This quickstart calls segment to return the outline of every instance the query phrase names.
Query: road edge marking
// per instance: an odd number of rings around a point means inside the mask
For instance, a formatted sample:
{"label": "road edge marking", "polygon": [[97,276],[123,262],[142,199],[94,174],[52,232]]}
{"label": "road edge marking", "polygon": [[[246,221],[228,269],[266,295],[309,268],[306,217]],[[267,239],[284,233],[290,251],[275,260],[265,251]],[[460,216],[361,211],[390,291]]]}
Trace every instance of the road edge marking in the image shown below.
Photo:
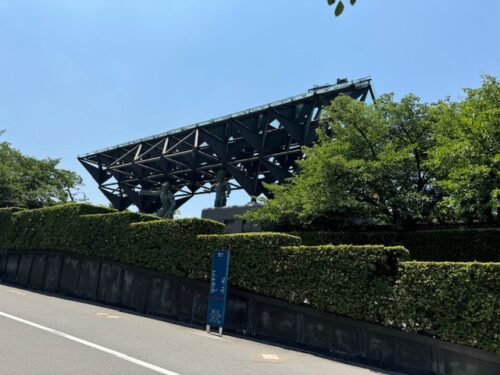
{"label": "road edge marking", "polygon": [[0,316],[28,325],[64,338],[106,353],[118,358],[124,360],[165,375],[181,375],[177,373],[152,364],[127,355],[127,354],[122,353],[88,341],[65,333],[39,324],[15,316],[4,312],[0,311]]}

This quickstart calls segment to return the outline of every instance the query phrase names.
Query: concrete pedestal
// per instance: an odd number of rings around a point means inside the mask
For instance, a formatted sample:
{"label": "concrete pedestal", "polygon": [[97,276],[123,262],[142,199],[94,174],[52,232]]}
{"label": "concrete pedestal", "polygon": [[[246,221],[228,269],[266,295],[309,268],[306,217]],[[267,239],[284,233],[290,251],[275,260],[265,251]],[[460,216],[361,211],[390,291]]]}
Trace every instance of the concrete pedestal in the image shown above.
{"label": "concrete pedestal", "polygon": [[245,223],[240,219],[235,216],[241,215],[249,210],[260,207],[260,205],[256,203],[251,203],[243,206],[232,206],[212,208],[207,208],[202,210],[202,218],[206,219],[210,219],[221,222],[225,225],[225,233],[257,232],[261,230],[261,226],[253,223]]}

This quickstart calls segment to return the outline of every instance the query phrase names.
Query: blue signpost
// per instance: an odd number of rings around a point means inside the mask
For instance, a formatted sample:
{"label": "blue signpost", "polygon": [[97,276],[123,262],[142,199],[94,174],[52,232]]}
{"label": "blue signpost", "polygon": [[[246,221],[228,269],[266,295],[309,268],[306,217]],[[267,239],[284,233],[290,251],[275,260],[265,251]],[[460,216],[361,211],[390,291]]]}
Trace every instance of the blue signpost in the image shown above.
{"label": "blue signpost", "polygon": [[210,332],[211,327],[219,327],[219,335],[222,336],[222,333],[224,321],[225,309],[228,281],[228,275],[230,254],[229,250],[214,250],[212,257],[212,269],[207,311],[207,332]]}

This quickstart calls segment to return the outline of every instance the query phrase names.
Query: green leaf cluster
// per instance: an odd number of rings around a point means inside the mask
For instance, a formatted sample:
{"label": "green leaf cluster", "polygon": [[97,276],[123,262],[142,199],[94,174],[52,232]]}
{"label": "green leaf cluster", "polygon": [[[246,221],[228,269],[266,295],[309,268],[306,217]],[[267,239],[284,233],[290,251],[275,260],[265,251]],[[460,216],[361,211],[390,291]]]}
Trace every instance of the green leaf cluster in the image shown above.
{"label": "green leaf cluster", "polygon": [[432,170],[435,177],[435,184],[441,187],[445,192],[443,199],[439,202],[439,214],[445,218],[458,218],[466,222],[479,221],[490,221],[499,217],[500,209],[500,84],[497,78],[490,76],[484,76],[482,87],[475,89],[465,89],[466,96],[464,100],[454,103],[448,101],[439,103],[433,110],[436,121],[434,125],[434,132],[435,145],[429,152],[429,166]]}
{"label": "green leaf cluster", "polygon": [[498,169],[500,158],[500,85],[495,78],[486,76],[480,89],[466,90],[466,98],[456,103],[445,101],[431,104],[421,103],[418,97],[410,94],[396,102],[392,95],[382,95],[375,104],[366,104],[343,95],[339,96],[324,110],[318,131],[318,141],[314,146],[304,148],[305,159],[298,161],[300,173],[291,177],[283,186],[266,185],[274,197],[266,201],[263,208],[245,213],[244,219],[286,227],[319,227],[342,228],[347,226],[389,224],[399,229],[412,229],[419,224],[436,223],[491,222],[499,218],[499,203],[500,181]]}
{"label": "green leaf cluster", "polygon": [[[327,0],[328,5],[331,6],[335,5],[336,2],[334,13],[336,17],[340,16],[343,12],[345,8],[345,7],[342,0],[336,1],[338,0]],[[349,0],[350,4],[353,5],[355,4],[357,0]]]}
{"label": "green leaf cluster", "polygon": [[0,142],[0,207],[8,207],[15,206],[29,208],[37,208],[48,205],[51,205],[75,199],[75,191],[82,183],[82,178],[73,172],[63,169],[57,167],[61,160],[48,158],[42,160],[24,155],[18,150],[14,148],[7,142]]}

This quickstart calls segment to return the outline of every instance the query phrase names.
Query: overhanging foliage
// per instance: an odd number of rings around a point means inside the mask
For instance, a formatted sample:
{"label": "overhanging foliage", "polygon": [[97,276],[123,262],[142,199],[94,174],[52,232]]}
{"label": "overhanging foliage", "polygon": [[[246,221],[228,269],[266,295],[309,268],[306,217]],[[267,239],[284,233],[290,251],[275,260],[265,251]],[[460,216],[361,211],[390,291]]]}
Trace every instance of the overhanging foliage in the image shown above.
{"label": "overhanging foliage", "polygon": [[335,228],[356,225],[392,224],[397,228],[412,228],[421,223],[492,222],[499,219],[500,159],[500,84],[496,78],[485,76],[481,88],[466,91],[466,98],[456,103],[447,100],[431,104],[421,103],[415,95],[409,95],[395,102],[392,95],[382,95],[374,105],[354,101],[345,96],[338,96],[322,114],[317,145],[304,148],[305,160],[298,161],[300,172],[288,179],[288,183],[282,186],[266,185],[274,194],[261,209],[248,212],[245,219],[287,227],[316,226]]}

